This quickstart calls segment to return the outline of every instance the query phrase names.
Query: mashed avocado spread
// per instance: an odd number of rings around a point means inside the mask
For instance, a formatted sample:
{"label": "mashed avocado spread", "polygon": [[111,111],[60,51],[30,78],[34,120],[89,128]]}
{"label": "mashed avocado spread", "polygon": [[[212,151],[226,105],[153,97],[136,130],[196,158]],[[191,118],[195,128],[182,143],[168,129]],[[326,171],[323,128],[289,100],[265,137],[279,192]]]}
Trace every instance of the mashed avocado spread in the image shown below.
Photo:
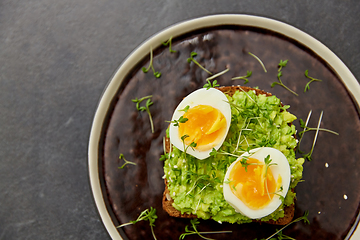
{"label": "mashed avocado spread", "polygon": [[[272,147],[281,151],[286,157],[289,163],[291,171],[291,178],[290,189],[293,189],[301,179],[302,175],[304,158],[296,159],[294,149],[298,143],[294,137],[296,131],[294,125],[288,125],[296,119],[294,115],[284,110],[289,106],[282,106],[280,99],[275,96],[257,95],[252,91],[247,92],[237,91],[232,97],[226,95],[231,106],[232,119],[230,129],[225,141],[221,147],[217,152],[212,152],[211,156],[203,160],[199,160],[192,156],[172,146],[172,153],[165,155],[164,172],[167,180],[171,198],[174,200],[173,207],[183,213],[193,214],[203,219],[212,219],[219,222],[242,223],[252,222],[252,219],[235,212],[234,208],[229,205],[224,199],[222,186],[227,169],[238,157],[246,151],[260,147]],[[289,206],[294,202],[295,194],[289,190],[283,202],[278,209],[269,215],[260,219],[261,221],[276,220],[284,216],[284,205]]]}

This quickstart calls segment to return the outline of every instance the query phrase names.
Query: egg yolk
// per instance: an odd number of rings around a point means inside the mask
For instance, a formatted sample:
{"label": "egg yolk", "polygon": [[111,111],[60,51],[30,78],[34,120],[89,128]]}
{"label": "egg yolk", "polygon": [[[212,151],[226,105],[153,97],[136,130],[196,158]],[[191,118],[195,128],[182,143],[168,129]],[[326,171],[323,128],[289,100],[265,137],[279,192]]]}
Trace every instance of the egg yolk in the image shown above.
{"label": "egg yolk", "polygon": [[253,158],[249,158],[246,162],[250,164],[246,168],[242,165],[240,161],[235,164],[232,169],[229,176],[230,183],[230,188],[234,195],[238,198],[248,207],[253,210],[264,208],[271,201],[274,196],[277,189],[281,184],[281,177],[278,178],[278,183],[276,183],[272,172],[269,167],[266,173],[266,165],[258,160]]}
{"label": "egg yolk", "polygon": [[196,142],[196,149],[200,151],[204,151],[212,149],[221,139],[221,137],[225,134],[226,128],[226,120],[223,114],[219,110],[208,105],[199,105],[189,109],[182,117],[189,119],[184,123],[179,124],[179,136],[189,135],[189,137],[185,138],[184,143],[189,146],[192,142]]}

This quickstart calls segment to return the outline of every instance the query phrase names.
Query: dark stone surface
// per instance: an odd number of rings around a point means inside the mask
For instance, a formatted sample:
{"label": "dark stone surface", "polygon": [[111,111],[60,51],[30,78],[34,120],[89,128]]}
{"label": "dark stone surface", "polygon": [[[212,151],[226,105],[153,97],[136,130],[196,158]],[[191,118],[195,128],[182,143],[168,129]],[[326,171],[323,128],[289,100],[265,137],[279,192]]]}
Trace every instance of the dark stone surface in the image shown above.
{"label": "dark stone surface", "polygon": [[251,0],[240,1],[236,0],[216,1],[212,0],[186,1],[171,0],[165,1],[93,1],[75,1],[33,0],[27,1],[1,0],[0,5],[0,113],[0,215],[0,239],[106,239],[110,238],[103,226],[94,203],[88,179],[87,155],[88,140],[92,121],[98,101],[105,86],[117,67],[136,46],[155,33],[172,24],[196,17],[220,13],[245,13],[273,18],[290,24],[310,34],[330,48],[349,68],[358,80],[360,77],[360,20],[358,16],[360,5],[357,0],[331,0],[291,2],[284,0],[255,1]]}

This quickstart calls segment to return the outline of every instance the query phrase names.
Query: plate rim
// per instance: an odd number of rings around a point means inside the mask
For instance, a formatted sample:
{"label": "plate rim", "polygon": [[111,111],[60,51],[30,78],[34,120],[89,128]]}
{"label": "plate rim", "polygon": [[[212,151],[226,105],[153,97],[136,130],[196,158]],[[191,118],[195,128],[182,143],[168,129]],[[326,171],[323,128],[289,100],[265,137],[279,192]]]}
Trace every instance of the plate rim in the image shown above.
{"label": "plate rim", "polygon": [[[98,162],[99,157],[98,150],[101,138],[101,131],[111,102],[123,80],[138,61],[148,55],[151,48],[156,48],[171,37],[174,38],[185,33],[204,28],[225,25],[235,25],[260,28],[278,33],[294,40],[304,45],[328,63],[330,68],[336,73],[357,105],[360,106],[360,85],[353,74],[337,55],[321,42],[305,32],[287,23],[267,17],[244,14],[215,14],[182,21],[172,25],[149,37],[133,50],[124,60],[115,72],[105,87],[97,106],[91,127],[88,148],[88,166],[90,185],[92,193],[98,212],[105,227],[112,239],[122,239],[107,210],[101,187]],[[354,224],[347,235],[346,239],[360,239],[359,214],[356,219]]]}

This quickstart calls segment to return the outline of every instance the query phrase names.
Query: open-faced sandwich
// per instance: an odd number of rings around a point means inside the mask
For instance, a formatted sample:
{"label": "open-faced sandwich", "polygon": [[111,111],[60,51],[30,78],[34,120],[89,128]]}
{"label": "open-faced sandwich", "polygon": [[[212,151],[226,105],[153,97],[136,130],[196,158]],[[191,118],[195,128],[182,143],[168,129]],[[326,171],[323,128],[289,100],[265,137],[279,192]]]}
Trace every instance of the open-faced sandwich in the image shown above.
{"label": "open-faced sandwich", "polygon": [[246,223],[255,221],[283,225],[289,223],[294,215],[295,195],[294,188],[301,179],[304,159],[295,159],[295,150],[297,143],[295,136],[296,129],[292,122],[297,118],[286,110],[289,106],[283,106],[279,98],[261,90],[247,87],[233,86],[216,88],[200,89],[185,97],[175,110],[165,138],[166,159],[164,163],[164,169],[165,189],[163,197],[163,209],[174,217],[212,219],[219,222]]}

